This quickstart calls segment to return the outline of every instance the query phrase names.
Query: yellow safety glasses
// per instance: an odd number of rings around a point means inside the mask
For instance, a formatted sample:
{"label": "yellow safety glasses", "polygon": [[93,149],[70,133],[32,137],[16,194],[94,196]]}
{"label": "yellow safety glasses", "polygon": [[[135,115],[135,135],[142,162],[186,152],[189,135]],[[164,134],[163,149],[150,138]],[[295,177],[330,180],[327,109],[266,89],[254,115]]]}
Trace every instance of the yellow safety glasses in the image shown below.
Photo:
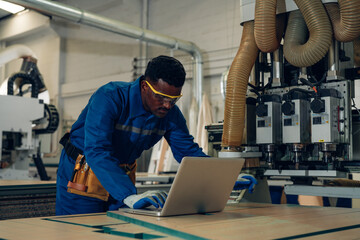
{"label": "yellow safety glasses", "polygon": [[173,96],[169,95],[159,92],[153,88],[151,84],[147,81],[145,79],[145,81],[152,91],[156,99],[162,103],[167,102],[173,105],[182,97],[182,94],[181,94],[177,96]]}

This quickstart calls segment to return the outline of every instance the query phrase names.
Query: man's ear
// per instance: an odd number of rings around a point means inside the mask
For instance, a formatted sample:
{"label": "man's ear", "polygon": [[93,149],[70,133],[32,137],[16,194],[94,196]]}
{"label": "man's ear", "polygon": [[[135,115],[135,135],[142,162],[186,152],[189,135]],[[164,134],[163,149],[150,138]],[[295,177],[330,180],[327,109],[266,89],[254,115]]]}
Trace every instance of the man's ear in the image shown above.
{"label": "man's ear", "polygon": [[140,83],[141,91],[145,91],[147,86],[147,83],[146,85],[145,80],[142,80]]}

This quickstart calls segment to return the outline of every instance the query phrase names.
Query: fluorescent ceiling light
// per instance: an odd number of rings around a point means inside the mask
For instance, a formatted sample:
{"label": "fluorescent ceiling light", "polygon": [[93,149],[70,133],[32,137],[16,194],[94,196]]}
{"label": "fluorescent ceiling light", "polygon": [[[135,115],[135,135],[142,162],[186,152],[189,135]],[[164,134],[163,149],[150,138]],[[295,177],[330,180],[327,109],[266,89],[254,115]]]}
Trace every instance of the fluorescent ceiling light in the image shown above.
{"label": "fluorescent ceiling light", "polygon": [[25,8],[19,5],[15,4],[0,0],[0,9],[2,9],[11,13],[14,14],[24,10]]}

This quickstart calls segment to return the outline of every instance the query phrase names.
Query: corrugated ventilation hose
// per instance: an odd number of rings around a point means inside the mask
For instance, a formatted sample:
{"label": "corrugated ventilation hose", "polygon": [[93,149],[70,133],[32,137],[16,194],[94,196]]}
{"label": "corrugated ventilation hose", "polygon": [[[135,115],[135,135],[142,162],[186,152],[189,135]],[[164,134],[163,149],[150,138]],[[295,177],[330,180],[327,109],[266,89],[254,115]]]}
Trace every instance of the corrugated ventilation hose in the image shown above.
{"label": "corrugated ventilation hose", "polygon": [[344,42],[349,42],[354,40],[360,36],[360,0],[351,0],[353,1],[345,0],[338,0],[338,4],[336,3],[329,3],[325,5],[327,11],[329,15],[333,28],[334,32],[334,36],[337,41]]}
{"label": "corrugated ventilation hose", "polygon": [[332,41],[332,28],[328,16],[322,3],[320,0],[302,1],[304,0],[294,0],[302,14],[309,30],[309,37],[307,42],[303,44],[304,35],[303,37],[304,32],[300,33],[297,27],[302,24],[298,22],[300,19],[298,11],[291,12],[289,18],[288,24],[284,40],[284,56],[291,65],[298,67],[305,67],[313,65],[323,58],[327,53]]}
{"label": "corrugated ventilation hose", "polygon": [[[257,0],[255,7],[255,22],[245,22],[240,46],[231,66],[227,81],[225,105],[225,115],[222,142],[222,147],[229,147],[235,149],[241,145],[245,122],[246,93],[248,80],[249,76],[258,54],[259,49],[263,52],[272,52],[278,48],[281,40],[283,23],[282,19],[285,15],[275,17],[277,0]],[[299,9],[290,13],[284,41],[284,55],[288,62],[294,66],[299,67],[305,67],[313,65],[323,58],[327,53],[332,41],[332,29],[329,18],[321,0],[294,0]],[[326,6],[332,21],[334,28],[336,39],[340,41],[354,41],[354,60],[355,66],[360,66],[360,0],[339,0],[340,10],[337,4],[327,4]]]}
{"label": "corrugated ventilation hose", "polygon": [[225,104],[225,112],[222,141],[222,147],[237,147],[241,146],[243,133],[245,124],[245,115],[246,99],[245,97],[247,89],[247,85],[250,73],[258,55],[258,48],[255,42],[254,35],[254,21],[244,23],[241,42],[239,49],[234,59],[230,68],[227,82]]}
{"label": "corrugated ventilation hose", "polygon": [[284,24],[286,16],[287,15],[283,14],[276,16],[276,12],[277,0],[256,0],[255,9],[254,31],[255,39],[257,45],[260,50],[267,53],[272,52],[278,49],[280,45],[284,30]]}
{"label": "corrugated ventilation hose", "polygon": [[359,37],[353,41],[353,45],[354,57],[354,66],[356,67],[360,67],[360,37]]}
{"label": "corrugated ventilation hose", "polygon": [[337,41],[344,42],[348,42],[353,41],[354,49],[354,66],[359,67],[360,65],[360,4],[360,0],[351,0],[353,1],[345,0],[338,0],[338,4],[336,3],[330,3],[325,5],[329,16],[332,23],[334,32],[334,36]]}

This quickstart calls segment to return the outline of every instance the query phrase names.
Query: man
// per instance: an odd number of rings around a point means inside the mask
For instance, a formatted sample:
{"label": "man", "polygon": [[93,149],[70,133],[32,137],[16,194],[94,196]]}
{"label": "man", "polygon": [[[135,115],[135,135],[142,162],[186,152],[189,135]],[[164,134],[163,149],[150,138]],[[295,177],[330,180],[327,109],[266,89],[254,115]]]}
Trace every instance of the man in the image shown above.
{"label": "man", "polygon": [[181,92],[185,79],[185,71],[181,63],[172,57],[160,56],[150,60],[144,75],[139,78],[134,82],[111,82],[101,87],[93,94],[88,103],[71,129],[70,134],[66,134],[60,142],[65,147],[61,154],[57,176],[56,215],[63,215],[101,212],[117,209],[121,207],[142,208],[151,205],[162,208],[167,196],[165,192],[157,191],[149,191],[139,195],[136,194],[135,182],[136,160],[144,150],[151,148],[163,137],[167,140],[175,158],[179,163],[184,156],[206,156],[194,141],[187,128],[185,119],[175,103],[182,96]]}

